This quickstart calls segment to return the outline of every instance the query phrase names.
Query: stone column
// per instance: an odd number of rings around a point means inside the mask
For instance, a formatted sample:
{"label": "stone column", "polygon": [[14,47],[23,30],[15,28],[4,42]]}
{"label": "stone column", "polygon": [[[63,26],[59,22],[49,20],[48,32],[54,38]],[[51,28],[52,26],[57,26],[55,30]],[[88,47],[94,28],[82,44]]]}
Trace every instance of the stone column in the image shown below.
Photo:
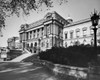
{"label": "stone column", "polygon": [[28,39],[30,39],[30,32],[28,32]]}
{"label": "stone column", "polygon": [[35,38],[37,38],[37,29],[35,32]]}
{"label": "stone column", "polygon": [[47,28],[44,24],[44,37],[46,37],[47,33]]}
{"label": "stone column", "polygon": [[40,28],[39,33],[39,38],[41,38],[42,32],[42,28]]}

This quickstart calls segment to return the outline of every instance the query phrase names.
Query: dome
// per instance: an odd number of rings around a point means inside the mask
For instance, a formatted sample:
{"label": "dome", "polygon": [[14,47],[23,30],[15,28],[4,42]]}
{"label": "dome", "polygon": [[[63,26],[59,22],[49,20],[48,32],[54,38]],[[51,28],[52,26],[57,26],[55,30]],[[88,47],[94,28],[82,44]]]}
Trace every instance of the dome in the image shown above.
{"label": "dome", "polygon": [[71,22],[72,24],[73,20],[68,14],[67,20],[70,24]]}

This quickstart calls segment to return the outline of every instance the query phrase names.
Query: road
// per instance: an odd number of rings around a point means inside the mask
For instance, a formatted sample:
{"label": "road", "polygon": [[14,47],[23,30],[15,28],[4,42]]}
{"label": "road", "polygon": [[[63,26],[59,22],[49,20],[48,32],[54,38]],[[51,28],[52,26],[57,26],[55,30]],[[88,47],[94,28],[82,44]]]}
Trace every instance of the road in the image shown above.
{"label": "road", "polygon": [[60,77],[56,75],[52,70],[45,66],[41,65],[37,65],[32,63],[28,63],[14,62],[1,62],[0,65],[0,80],[65,80],[67,79],[59,78]]}

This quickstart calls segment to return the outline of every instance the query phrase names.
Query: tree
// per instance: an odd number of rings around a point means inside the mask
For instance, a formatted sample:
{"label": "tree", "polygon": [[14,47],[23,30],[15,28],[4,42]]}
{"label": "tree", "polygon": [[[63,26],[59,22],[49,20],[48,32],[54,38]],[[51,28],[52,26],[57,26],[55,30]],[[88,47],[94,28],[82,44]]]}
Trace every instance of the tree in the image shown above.
{"label": "tree", "polygon": [[67,0],[0,0],[0,32],[2,28],[5,27],[5,18],[14,14],[16,14],[18,17],[21,11],[26,15],[27,15],[31,12],[29,11],[35,10],[33,11],[37,11],[41,6],[46,5],[47,8],[52,8],[53,7],[53,3],[54,1],[59,2],[60,5],[63,3],[67,2]]}

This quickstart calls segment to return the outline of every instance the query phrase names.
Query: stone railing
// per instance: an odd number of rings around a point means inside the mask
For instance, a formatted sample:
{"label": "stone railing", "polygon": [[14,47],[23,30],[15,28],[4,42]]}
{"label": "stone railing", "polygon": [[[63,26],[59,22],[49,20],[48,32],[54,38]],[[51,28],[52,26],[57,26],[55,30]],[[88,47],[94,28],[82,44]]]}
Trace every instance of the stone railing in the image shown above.
{"label": "stone railing", "polygon": [[88,79],[89,80],[100,80],[100,66],[90,66],[88,70],[88,77],[87,75]]}
{"label": "stone railing", "polygon": [[63,65],[55,64],[55,68],[53,70],[56,74],[59,73],[66,74],[64,75],[76,77],[78,79],[87,79],[88,72],[88,68],[83,68],[79,67],[69,66]]}

